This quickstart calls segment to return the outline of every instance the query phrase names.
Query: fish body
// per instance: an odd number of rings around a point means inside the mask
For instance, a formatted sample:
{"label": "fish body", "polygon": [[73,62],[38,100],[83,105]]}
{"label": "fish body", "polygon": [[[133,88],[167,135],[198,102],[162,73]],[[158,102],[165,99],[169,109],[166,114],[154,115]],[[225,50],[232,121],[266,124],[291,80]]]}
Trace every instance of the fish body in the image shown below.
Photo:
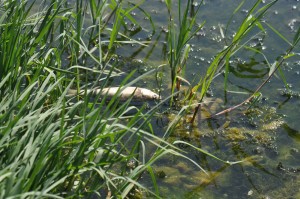
{"label": "fish body", "polygon": [[108,88],[103,88],[102,90],[98,89],[97,94],[100,92],[101,92],[100,96],[106,96],[107,99],[111,98],[116,95],[119,95],[119,99],[122,100],[126,100],[132,97],[133,100],[142,100],[140,101],[149,100],[156,100],[160,99],[160,96],[154,92],[150,90],[145,88],[135,87],[125,87],[124,89],[119,87],[110,87]]}
{"label": "fish body", "polygon": [[[124,87],[126,88],[118,87],[107,87],[109,88],[97,89],[87,89],[87,94],[91,93],[95,96],[99,95],[101,99],[105,97],[106,100],[110,100],[112,98],[116,95],[118,95],[118,97],[121,101],[125,101],[132,97],[133,100],[138,101],[145,101],[158,100],[162,98],[156,93],[148,89],[139,87]],[[72,96],[77,95],[77,90],[71,89],[69,89],[68,94]],[[84,94],[84,91],[80,91],[79,94],[82,95]]]}

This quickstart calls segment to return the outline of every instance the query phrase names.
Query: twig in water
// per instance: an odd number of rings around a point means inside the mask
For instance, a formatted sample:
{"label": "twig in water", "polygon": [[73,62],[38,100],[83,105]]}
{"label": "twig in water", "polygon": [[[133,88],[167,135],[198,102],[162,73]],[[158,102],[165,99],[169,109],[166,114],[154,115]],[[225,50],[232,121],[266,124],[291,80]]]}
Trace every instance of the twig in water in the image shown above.
{"label": "twig in water", "polygon": [[[271,78],[279,68],[285,60],[287,58],[283,57],[282,57],[278,63],[275,69],[271,72],[266,80],[260,85],[257,88],[252,95],[245,100],[239,104],[231,107],[215,114],[213,114],[209,117],[211,118],[224,114],[230,112],[243,105],[249,102],[250,102],[251,99],[255,97],[255,95]],[[286,55],[290,54],[293,49],[296,46],[294,45],[288,49]]]}

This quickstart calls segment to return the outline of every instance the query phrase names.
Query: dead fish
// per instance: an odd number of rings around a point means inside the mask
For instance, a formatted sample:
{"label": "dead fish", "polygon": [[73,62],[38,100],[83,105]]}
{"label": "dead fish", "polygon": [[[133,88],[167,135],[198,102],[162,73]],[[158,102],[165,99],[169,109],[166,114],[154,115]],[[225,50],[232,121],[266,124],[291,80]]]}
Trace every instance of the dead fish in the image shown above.
{"label": "dead fish", "polygon": [[[120,100],[126,100],[130,98],[132,95],[133,99],[140,100],[156,100],[160,99],[160,96],[152,91],[148,89],[144,88],[136,87],[127,87],[120,91],[119,96]],[[107,95],[107,97],[112,97],[117,94],[120,89],[119,87],[108,87],[110,88],[106,88],[102,89],[101,94],[102,96]]]}
{"label": "dead fish", "polygon": [[[132,97],[133,100],[140,101],[158,100],[162,98],[156,93],[150,90],[145,88],[135,87],[127,87],[123,88],[117,87],[107,87],[109,88],[97,89],[87,89],[87,94],[91,93],[96,96],[96,95],[100,95],[100,98],[104,98],[106,95],[106,100],[109,100],[114,96],[118,94],[121,101],[123,101],[127,100]],[[68,94],[72,96],[77,95],[77,90],[71,89],[69,89]],[[84,91],[80,91],[80,95],[84,94]]]}

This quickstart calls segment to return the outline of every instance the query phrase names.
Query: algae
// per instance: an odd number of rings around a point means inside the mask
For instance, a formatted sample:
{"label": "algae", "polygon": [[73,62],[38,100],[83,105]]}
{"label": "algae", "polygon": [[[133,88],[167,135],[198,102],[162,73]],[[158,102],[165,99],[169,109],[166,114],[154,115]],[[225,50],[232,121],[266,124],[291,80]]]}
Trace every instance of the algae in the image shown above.
{"label": "algae", "polygon": [[[201,117],[193,126],[189,122],[193,109],[187,109],[186,114],[178,115],[175,112],[166,116],[172,122],[175,118],[174,128],[169,139],[170,142],[180,139],[194,144],[212,153],[221,159],[240,160],[244,161],[239,165],[243,168],[260,170],[267,175],[272,175],[272,172],[267,170],[264,166],[265,162],[265,155],[278,154],[277,147],[278,131],[285,122],[283,116],[277,113],[276,108],[264,105],[254,106],[237,114],[228,115],[226,118],[203,119],[202,112],[209,113],[215,112],[222,108],[222,104],[219,100],[217,105],[215,104],[212,111],[205,109],[210,106],[204,106],[196,117]],[[200,170],[192,167],[183,162],[175,163],[168,166],[155,166],[157,171],[157,176],[161,178],[164,186],[174,186],[180,183],[184,189],[199,193],[207,186],[213,186],[218,183],[227,184],[229,179],[220,176],[224,174],[230,176],[234,174],[224,173],[222,169],[214,165],[208,165],[205,155],[199,155],[198,157],[209,170],[208,175]],[[265,196],[256,191],[251,192],[251,187],[245,193],[250,198],[258,196]],[[226,149],[218,150],[219,146],[231,148],[235,156],[230,157],[226,156]],[[298,152],[294,149],[290,153],[298,157]],[[189,152],[193,149],[184,148],[184,150]]]}

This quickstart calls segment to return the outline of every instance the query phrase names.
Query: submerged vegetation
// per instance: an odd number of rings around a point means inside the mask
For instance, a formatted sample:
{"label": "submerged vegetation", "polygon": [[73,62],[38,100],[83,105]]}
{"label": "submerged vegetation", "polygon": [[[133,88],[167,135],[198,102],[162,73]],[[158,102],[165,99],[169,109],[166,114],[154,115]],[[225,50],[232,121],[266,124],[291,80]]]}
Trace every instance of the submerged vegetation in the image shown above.
{"label": "submerged vegetation", "polygon": [[[118,65],[118,48],[124,44],[146,47],[152,40],[135,40],[128,29],[144,29],[132,13],[137,9],[147,19],[148,34],[155,34],[156,28],[150,14],[143,10],[142,3],[130,3],[124,0],[113,0],[39,1],[14,0],[0,1],[0,198],[84,198],[88,197],[103,198],[137,198],[145,196],[161,197],[161,191],[156,178],[164,178],[166,170],[175,173],[179,171],[166,165],[159,168],[153,163],[167,155],[178,157],[195,166],[201,174],[186,169],[185,163],[177,164],[173,167],[195,176],[185,185],[194,189],[195,185],[188,185],[197,181],[206,186],[218,176],[219,172],[207,171],[202,167],[202,163],[192,160],[182,145],[190,147],[214,160],[223,162],[227,166],[242,162],[238,160],[223,160],[199,147],[175,138],[172,134],[182,127],[193,130],[200,126],[195,122],[228,112],[247,103],[254,103],[261,89],[278,70],[285,83],[284,74],[279,70],[285,60],[298,55],[292,51],[300,39],[300,27],[291,43],[288,39],[262,19],[276,1],[264,4],[257,0],[232,37],[226,35],[227,30],[220,27],[221,34],[227,45],[217,53],[209,64],[206,72],[193,82],[184,76],[191,47],[189,43],[203,27],[206,22],[198,22],[197,14],[201,11],[202,2],[196,5],[193,0],[164,1],[169,16],[166,46],[168,50],[167,63],[171,85],[169,95],[148,104],[134,101],[134,96],[128,96],[125,101],[119,96],[126,88],[135,86],[152,75],[159,75],[162,65],[137,76],[136,70],[127,71]],[[271,64],[266,60],[269,71],[265,81],[242,103],[217,114],[217,108],[208,111],[205,107],[206,94],[215,78],[220,75],[224,75],[224,91],[228,90],[230,59],[242,48],[265,55],[247,44],[259,33],[265,32],[266,27],[270,28],[274,33],[290,45],[285,54]],[[230,140],[246,139],[244,132],[237,128],[224,126],[224,137]],[[152,122],[156,118],[162,118],[164,113],[169,113],[167,126],[162,134],[156,132]],[[261,125],[264,132],[279,127],[283,122],[270,117],[267,124]],[[118,87],[115,95],[104,94],[107,87]],[[140,180],[145,177],[150,179],[151,185],[143,184]],[[166,180],[175,186],[175,176]],[[239,11],[245,1],[241,2],[232,15]],[[98,95],[87,91],[93,89],[99,90]],[[71,98],[68,94],[71,89],[74,94]],[[254,114],[250,110],[245,114]],[[227,131],[236,132],[228,135]],[[204,112],[208,114],[201,117]],[[260,139],[256,133],[255,138]]]}

